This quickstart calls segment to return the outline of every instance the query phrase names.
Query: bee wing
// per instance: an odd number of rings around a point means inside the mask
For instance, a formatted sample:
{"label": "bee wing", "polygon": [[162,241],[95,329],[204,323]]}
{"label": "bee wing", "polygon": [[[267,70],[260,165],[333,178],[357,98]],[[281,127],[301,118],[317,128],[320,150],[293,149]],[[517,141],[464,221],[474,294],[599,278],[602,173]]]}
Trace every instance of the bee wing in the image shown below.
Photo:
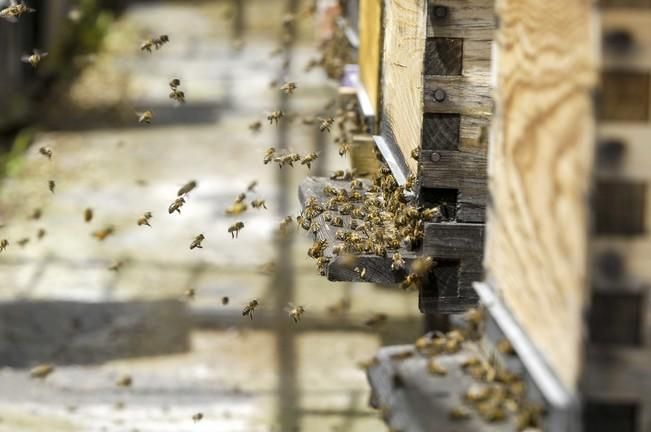
{"label": "bee wing", "polygon": [[25,54],[21,56],[21,61],[27,63],[29,63],[30,55]]}
{"label": "bee wing", "polygon": [[8,15],[4,13],[2,14],[0,14],[0,17],[3,18],[9,22],[14,23],[18,22],[18,20],[16,17]]}

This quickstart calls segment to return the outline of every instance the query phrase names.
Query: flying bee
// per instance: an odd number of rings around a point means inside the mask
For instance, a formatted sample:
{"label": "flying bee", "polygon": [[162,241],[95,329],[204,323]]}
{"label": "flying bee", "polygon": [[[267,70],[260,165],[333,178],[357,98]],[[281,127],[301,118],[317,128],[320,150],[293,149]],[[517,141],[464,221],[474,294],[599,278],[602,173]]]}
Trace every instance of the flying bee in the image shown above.
{"label": "flying bee", "polygon": [[318,158],[318,154],[314,152],[312,153],[310,153],[303,158],[301,162],[301,165],[307,165],[308,169],[311,169],[311,163]]}
{"label": "flying bee", "polygon": [[42,211],[40,208],[36,208],[33,212],[29,218],[34,220],[38,220],[40,219],[42,215]]}
{"label": "flying bee", "polygon": [[5,251],[9,244],[8,240],[6,239],[2,239],[0,242],[0,252],[1,252]]}
{"label": "flying bee", "polygon": [[376,328],[384,324],[388,320],[388,316],[386,314],[382,313],[375,313],[375,314],[364,322],[365,325],[372,328]]}
{"label": "flying bee", "polygon": [[175,78],[171,80],[169,84],[170,88],[175,89],[179,87],[181,83],[179,79]]}
{"label": "flying bee", "polygon": [[239,193],[235,200],[235,203],[242,203],[246,198],[246,194],[244,193]]}
{"label": "flying bee", "polygon": [[42,52],[36,49],[34,49],[32,54],[30,55],[26,54],[20,57],[22,62],[30,64],[32,67],[36,68],[43,59],[48,56],[48,52]]}
{"label": "flying bee", "polygon": [[24,2],[20,2],[11,5],[5,8],[0,11],[0,17],[5,19],[11,22],[17,22],[18,18],[27,13],[31,13],[36,12],[36,10],[27,6]]}
{"label": "flying bee", "polygon": [[322,240],[317,240],[313,243],[312,247],[309,248],[307,252],[308,256],[309,256],[316,259],[323,256],[325,250],[327,246],[327,241],[324,239],[320,239]]}
{"label": "flying bee", "polygon": [[255,299],[251,301],[243,308],[242,314],[244,316],[249,316],[252,321],[255,308],[259,305],[258,301]]}
{"label": "flying bee", "polygon": [[403,269],[405,265],[405,261],[404,260],[399,252],[395,252],[392,256],[392,260],[391,269],[393,271],[398,271]]}
{"label": "flying bee", "polygon": [[48,187],[50,192],[54,194],[55,192],[56,184],[54,180],[49,180],[48,183]]}
{"label": "flying bee", "polygon": [[428,273],[435,264],[432,257],[427,257],[423,258],[419,258],[413,261],[411,268],[412,272],[419,276],[423,276]]}
{"label": "flying bee", "polygon": [[187,288],[184,293],[185,297],[191,300],[195,299],[196,293],[195,289],[191,288]]}
{"label": "flying bee", "polygon": [[195,239],[191,242],[190,249],[191,250],[197,248],[203,248],[202,243],[202,242],[205,238],[206,237],[202,234],[200,234],[195,237]]}
{"label": "flying bee", "polygon": [[244,223],[240,221],[232,225],[228,228],[228,232],[231,233],[233,239],[238,238],[239,232],[240,230],[244,228]]}
{"label": "flying bee", "polygon": [[251,206],[254,208],[258,209],[262,208],[267,209],[265,200],[256,199],[251,202]]}
{"label": "flying bee", "polygon": [[44,146],[39,148],[39,153],[51,160],[53,155],[53,151],[48,147],[47,147]]}
{"label": "flying bee", "polygon": [[192,419],[195,423],[203,419],[204,415],[200,412],[195,414],[192,417]]}
{"label": "flying bee", "polygon": [[191,180],[181,187],[177,192],[177,196],[179,197],[187,195],[193,190],[197,187],[198,184],[196,180]]}
{"label": "flying bee", "polygon": [[255,192],[255,188],[257,187],[258,183],[258,181],[256,180],[252,180],[247,187],[247,191],[250,192]]}
{"label": "flying bee", "polygon": [[41,228],[39,228],[36,235],[38,240],[40,240],[47,234],[45,229]]}
{"label": "flying bee", "polygon": [[141,113],[135,113],[138,117],[138,122],[141,124],[151,124],[153,117],[153,112],[149,110],[147,110]]}
{"label": "flying bee", "polygon": [[343,142],[339,144],[338,148],[338,152],[339,156],[343,157],[344,156],[348,153],[350,152],[351,148],[352,147],[350,143],[346,142]]}
{"label": "flying bee", "polygon": [[153,44],[157,50],[165,44],[169,42],[169,38],[168,35],[161,35],[157,38],[152,39]]}
{"label": "flying bee", "polygon": [[328,118],[320,118],[321,122],[319,128],[320,131],[323,132],[325,131],[330,132],[331,128],[334,123],[334,118],[330,117]]}
{"label": "flying bee", "polygon": [[270,124],[274,124],[278,125],[279,120],[284,117],[284,113],[282,111],[278,110],[274,111],[267,116],[267,120],[268,120]]}
{"label": "flying bee", "polygon": [[145,225],[151,227],[149,220],[152,216],[151,212],[146,212],[142,217],[138,219],[137,224],[138,226],[142,226]]}
{"label": "flying bee", "polygon": [[29,243],[30,239],[28,238],[22,238],[16,242],[19,246],[24,247]]}
{"label": "flying bee", "polygon": [[414,287],[418,288],[420,284],[421,279],[418,275],[411,273],[401,282],[400,286],[403,290],[407,290],[413,287]]}
{"label": "flying bee", "polygon": [[289,316],[293,321],[294,323],[298,323],[301,319],[302,316],[305,311],[304,307],[299,305],[300,306],[295,306],[290,303],[288,307],[288,310]]}
{"label": "flying bee", "polygon": [[515,351],[512,345],[508,339],[502,339],[496,343],[496,350],[505,355],[515,355]]}
{"label": "flying bee", "polygon": [[265,165],[272,161],[274,157],[276,149],[273,147],[271,147],[265,151],[264,160],[263,160]]}
{"label": "flying bee", "polygon": [[108,267],[108,270],[112,271],[117,272],[124,266],[124,261],[117,261]]}
{"label": "flying bee", "polygon": [[258,121],[254,121],[256,122],[253,122],[248,126],[251,131],[255,133],[259,132],[262,126],[262,122]]}
{"label": "flying bee", "polygon": [[54,372],[54,366],[49,364],[42,364],[36,366],[30,370],[30,377],[33,378],[40,379],[44,379],[48,376],[53,372]]}
{"label": "flying bee", "polygon": [[173,203],[169,206],[168,210],[169,214],[171,214],[175,212],[181,213],[180,208],[184,205],[186,201],[183,197],[178,197],[180,198],[175,199]]}
{"label": "flying bee", "polygon": [[235,202],[229,207],[225,210],[226,215],[230,216],[234,216],[239,215],[243,213],[247,210],[248,207],[247,207],[246,203],[242,202]]}
{"label": "flying bee", "polygon": [[152,53],[152,48],[154,47],[154,43],[153,39],[147,39],[141,43],[140,48],[141,51],[147,51],[148,53]]}
{"label": "flying bee", "polygon": [[169,93],[169,98],[176,101],[181,104],[185,104],[185,96],[184,92],[175,88]]}
{"label": "flying bee", "polygon": [[109,226],[105,228],[100,230],[94,231],[91,235],[97,239],[99,241],[103,241],[108,237],[113,234],[115,230],[113,226]]}
{"label": "flying bee", "polygon": [[116,381],[116,386],[121,387],[125,387],[123,388],[129,387],[132,385],[133,381],[132,377],[128,375],[124,375]]}
{"label": "flying bee", "polygon": [[221,300],[222,305],[228,305],[230,300],[228,296],[223,296]]}
{"label": "flying bee", "polygon": [[93,219],[93,210],[90,208],[86,208],[84,211],[84,220],[87,224],[88,223]]}
{"label": "flying bee", "polygon": [[447,375],[448,370],[433,359],[430,359],[427,366],[428,372],[433,375],[435,375],[442,376]]}
{"label": "flying bee", "polygon": [[293,94],[297,87],[296,83],[291,81],[283,84],[280,88],[283,92],[289,95]]}
{"label": "flying bee", "polygon": [[324,62],[320,59],[313,58],[311,59],[310,59],[304,68],[305,73],[306,72],[309,72],[323,63]]}

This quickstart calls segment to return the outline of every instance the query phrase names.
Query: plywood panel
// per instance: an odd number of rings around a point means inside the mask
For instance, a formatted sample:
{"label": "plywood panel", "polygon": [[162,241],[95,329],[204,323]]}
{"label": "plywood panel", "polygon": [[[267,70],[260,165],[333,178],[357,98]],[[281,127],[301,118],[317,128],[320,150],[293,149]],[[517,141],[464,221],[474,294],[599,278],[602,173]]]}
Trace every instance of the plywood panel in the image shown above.
{"label": "plywood panel", "polygon": [[378,113],[380,88],[380,77],[382,38],[381,29],[382,0],[359,0],[359,37],[360,41],[358,53],[358,61],[360,69],[360,80],[369,97],[375,113]]}
{"label": "plywood panel", "polygon": [[384,50],[382,64],[383,84],[382,93],[382,118],[381,133],[384,138],[395,143],[400,149],[409,168],[414,174],[417,170],[417,162],[409,157],[411,151],[420,145],[422,119],[423,71],[426,28],[425,23],[427,0],[385,0],[384,15]]}
{"label": "plywood panel", "polygon": [[497,111],[489,154],[489,188],[493,204],[489,206],[485,263],[487,276],[526,334],[540,351],[554,373],[569,390],[575,389],[580,367],[580,350],[582,338],[582,313],[586,298],[587,252],[587,197],[590,183],[594,139],[591,96],[597,81],[597,43],[594,31],[592,1],[538,0],[497,0],[500,27],[496,35],[498,52],[496,101]]}

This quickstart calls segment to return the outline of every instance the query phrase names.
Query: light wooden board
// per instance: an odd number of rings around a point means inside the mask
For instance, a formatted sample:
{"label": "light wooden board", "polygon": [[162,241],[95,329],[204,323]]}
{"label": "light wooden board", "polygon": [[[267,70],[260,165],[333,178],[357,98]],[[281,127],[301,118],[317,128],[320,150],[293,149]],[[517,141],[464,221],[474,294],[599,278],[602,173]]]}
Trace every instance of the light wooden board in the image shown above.
{"label": "light wooden board", "polygon": [[571,392],[575,389],[580,370],[580,355],[582,339],[582,315],[586,300],[587,244],[587,199],[590,183],[594,146],[591,94],[597,82],[597,36],[594,32],[592,2],[587,0],[569,2],[562,0],[497,0],[500,27],[496,34],[498,55],[496,100],[497,112],[489,154],[489,188],[493,202],[488,211],[487,240],[485,254],[487,277],[532,342],[544,356],[553,371]]}
{"label": "light wooden board", "polygon": [[495,26],[494,11],[494,0],[437,0],[432,2],[432,7],[439,6],[443,6],[448,8],[449,13],[445,18],[437,19],[430,12],[427,24],[427,37],[460,37],[465,39],[469,39],[489,41],[493,39]]}
{"label": "light wooden board", "polygon": [[631,37],[632,41],[631,47],[629,52],[611,52],[607,43],[604,47],[605,51],[603,62],[605,68],[616,68],[620,69],[650,71],[651,69],[651,10],[643,11],[639,11],[628,9],[613,9],[602,12],[602,29],[607,41],[609,33],[626,31]]}
{"label": "light wooden board", "polygon": [[382,110],[381,133],[385,140],[393,141],[400,149],[409,168],[414,174],[417,170],[417,162],[410,157],[411,151],[420,146],[422,120],[423,80],[423,64],[426,30],[425,24],[427,0],[384,0],[384,49],[382,61]]}
{"label": "light wooden board", "polygon": [[365,89],[373,107],[375,113],[377,113],[379,107],[381,55],[382,41],[381,23],[382,9],[381,0],[360,0],[359,5],[359,35],[360,43],[358,53],[358,61],[360,69],[360,80]]}

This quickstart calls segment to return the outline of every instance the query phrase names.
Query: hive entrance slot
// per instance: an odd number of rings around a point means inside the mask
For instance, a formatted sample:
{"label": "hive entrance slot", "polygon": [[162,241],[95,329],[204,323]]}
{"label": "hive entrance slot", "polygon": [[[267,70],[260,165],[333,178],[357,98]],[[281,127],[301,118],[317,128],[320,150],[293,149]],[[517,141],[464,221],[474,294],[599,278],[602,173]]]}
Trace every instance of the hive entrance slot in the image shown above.
{"label": "hive entrance slot", "polygon": [[446,220],[454,220],[456,217],[458,189],[432,188],[421,187],[419,194],[419,203],[426,208],[432,208],[438,206],[440,206],[443,217]]}
{"label": "hive entrance slot", "polygon": [[589,319],[589,333],[591,342],[601,344],[608,344],[624,346],[640,346],[642,342],[642,337],[645,302],[642,294],[634,292],[609,292],[597,291],[593,295]]}
{"label": "hive entrance slot", "polygon": [[583,430],[593,432],[610,432],[614,431],[629,432],[637,431],[638,405],[633,403],[610,403],[599,401],[589,401],[585,404],[583,412]]}

